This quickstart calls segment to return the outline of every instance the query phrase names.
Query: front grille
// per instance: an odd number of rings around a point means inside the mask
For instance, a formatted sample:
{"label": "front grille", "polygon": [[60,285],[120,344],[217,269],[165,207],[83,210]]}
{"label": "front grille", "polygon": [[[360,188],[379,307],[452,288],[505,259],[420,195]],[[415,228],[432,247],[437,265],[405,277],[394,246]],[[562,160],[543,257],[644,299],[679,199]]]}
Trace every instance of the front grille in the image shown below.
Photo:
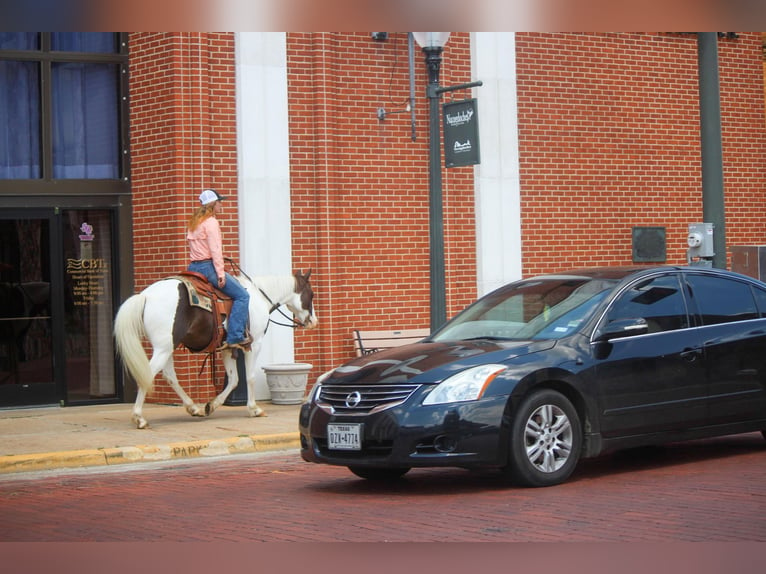
{"label": "front grille", "polygon": [[[404,402],[421,385],[413,384],[395,384],[391,385],[359,386],[322,385],[317,402],[321,405],[330,405],[336,414],[366,414],[374,411],[378,411],[398,405]],[[353,406],[353,402],[358,399],[358,404]]]}

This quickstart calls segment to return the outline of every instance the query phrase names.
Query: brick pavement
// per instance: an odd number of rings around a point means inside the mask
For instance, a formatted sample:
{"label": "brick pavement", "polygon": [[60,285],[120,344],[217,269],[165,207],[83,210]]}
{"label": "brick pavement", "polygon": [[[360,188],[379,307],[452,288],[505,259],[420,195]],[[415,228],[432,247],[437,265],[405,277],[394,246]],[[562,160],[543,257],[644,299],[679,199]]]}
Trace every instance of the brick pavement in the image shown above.
{"label": "brick pavement", "polygon": [[766,542],[766,440],[753,433],[616,454],[582,464],[567,484],[545,489],[522,489],[505,486],[494,472],[474,473],[458,469],[415,469],[400,483],[383,485],[358,479],[345,469],[304,463],[295,451],[233,457],[203,462],[183,462],[160,467],[142,465],[131,470],[0,478],[0,541],[126,541],[445,542],[454,541],[533,542]]}

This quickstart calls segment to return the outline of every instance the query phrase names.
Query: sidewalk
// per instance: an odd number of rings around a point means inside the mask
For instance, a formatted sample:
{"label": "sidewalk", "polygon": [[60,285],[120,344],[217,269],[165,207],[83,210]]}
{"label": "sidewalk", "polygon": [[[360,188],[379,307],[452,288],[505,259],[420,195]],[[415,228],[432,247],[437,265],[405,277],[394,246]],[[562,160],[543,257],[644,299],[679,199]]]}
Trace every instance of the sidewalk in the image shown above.
{"label": "sidewalk", "polygon": [[143,413],[149,424],[149,428],[138,430],[131,421],[132,403],[63,407],[53,406],[0,410],[0,474],[63,468],[84,467],[170,460],[194,457],[206,457],[299,448],[298,417],[300,405],[278,405],[265,401],[258,401],[268,416],[249,417],[245,406],[222,406],[209,417],[191,417],[182,406],[144,404]]}

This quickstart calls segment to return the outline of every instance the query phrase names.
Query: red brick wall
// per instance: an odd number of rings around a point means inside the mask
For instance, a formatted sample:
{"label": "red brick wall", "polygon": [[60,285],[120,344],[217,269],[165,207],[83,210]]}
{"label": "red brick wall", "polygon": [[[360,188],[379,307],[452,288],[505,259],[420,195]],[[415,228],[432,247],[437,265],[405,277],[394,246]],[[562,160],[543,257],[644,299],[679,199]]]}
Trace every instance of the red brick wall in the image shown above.
{"label": "red brick wall", "polygon": [[[621,264],[631,263],[631,230],[633,226],[666,226],[668,263],[685,263],[687,223],[702,221],[697,60],[696,35],[640,34],[556,34],[524,33],[516,35],[517,51],[523,249],[524,275],[582,265]],[[765,242],[766,216],[763,209],[766,186],[766,150],[759,34],[741,34],[738,40],[720,40],[719,49],[723,143],[725,172],[727,245]]]}
{"label": "red brick wall", "polygon": [[[354,328],[380,329],[429,327],[428,104],[425,95],[426,74],[422,51],[417,46],[415,60],[416,86],[417,140],[411,141],[410,113],[399,113],[379,122],[375,110],[384,106],[388,112],[404,110],[409,94],[407,33],[391,33],[387,42],[372,41],[370,34],[288,33],[288,63],[293,244],[296,267],[316,269],[311,281],[315,288],[320,329],[296,335],[296,356],[314,364],[316,375],[353,356],[351,334]],[[475,279],[476,269],[472,168],[443,169],[446,274],[448,315],[454,314],[476,295]],[[469,35],[457,33],[451,37],[444,51],[441,79],[442,86],[470,81]]]}
{"label": "red brick wall", "polygon": [[[224,238],[224,252],[235,257],[238,252],[237,171],[234,50],[234,36],[230,33],[132,33],[129,38],[130,54],[130,110],[134,243],[135,289],[139,291],[156,281],[186,267],[188,259],[185,231],[188,217],[198,204],[197,195],[205,187],[214,187],[227,197],[220,219]],[[176,373],[193,400],[205,402],[215,395],[209,363],[200,374],[204,355],[193,355],[183,350],[175,353]],[[155,391],[150,401],[178,403],[177,395],[162,378],[157,377]],[[216,385],[223,382],[222,364],[216,364]]]}

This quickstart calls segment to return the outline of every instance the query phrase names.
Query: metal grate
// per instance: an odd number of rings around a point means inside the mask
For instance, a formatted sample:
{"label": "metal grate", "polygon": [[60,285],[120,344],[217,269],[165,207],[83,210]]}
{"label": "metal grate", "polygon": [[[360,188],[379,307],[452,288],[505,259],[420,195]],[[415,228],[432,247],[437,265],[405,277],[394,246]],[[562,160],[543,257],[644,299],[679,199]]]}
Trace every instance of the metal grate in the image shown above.
{"label": "metal grate", "polygon": [[331,406],[336,413],[347,414],[364,414],[389,408],[403,403],[421,385],[413,384],[397,384],[393,385],[356,386],[334,385],[322,385],[317,403]]}

